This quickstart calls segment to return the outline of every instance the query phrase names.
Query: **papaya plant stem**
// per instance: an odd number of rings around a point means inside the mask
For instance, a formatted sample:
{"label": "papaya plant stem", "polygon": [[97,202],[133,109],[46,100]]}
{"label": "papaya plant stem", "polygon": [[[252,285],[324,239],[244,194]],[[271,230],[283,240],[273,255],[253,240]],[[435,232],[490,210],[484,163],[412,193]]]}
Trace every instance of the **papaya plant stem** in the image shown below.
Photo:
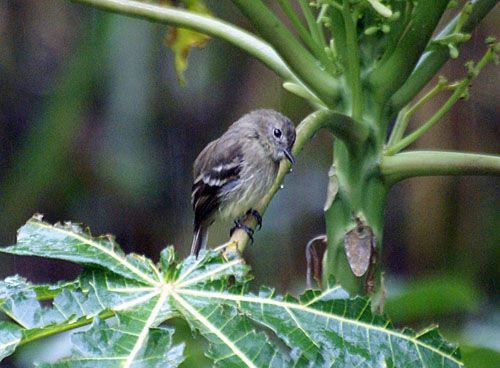
{"label": "papaya plant stem", "polygon": [[389,57],[374,69],[369,78],[370,83],[379,103],[384,104],[405,82],[413,70],[422,53],[425,49],[440,19],[448,4],[449,0],[437,0],[433,1],[418,1],[415,5],[411,19],[403,35]]}
{"label": "papaya plant stem", "polygon": [[[299,155],[305,145],[314,135],[319,130],[324,128],[330,131],[334,137],[341,141],[353,150],[357,147],[361,146],[368,137],[369,131],[367,126],[355,121],[348,116],[331,110],[318,110],[307,116],[297,127],[297,134],[295,143],[292,151],[295,156]],[[276,193],[280,188],[285,176],[290,171],[290,163],[282,161],[277,177],[271,189],[263,198],[256,209],[262,216],[268,205]],[[240,230],[236,230],[231,237],[232,244],[226,247],[225,253],[233,253],[237,248],[240,253],[244,251],[249,239],[247,233]],[[257,224],[252,215],[243,222],[254,230]]]}
{"label": "papaya plant stem", "polygon": [[342,14],[345,26],[346,46],[349,82],[352,96],[352,116],[354,120],[361,121],[363,109],[362,105],[363,101],[360,76],[360,67],[359,48],[357,43],[356,24],[352,17],[349,4],[349,0],[343,0],[343,7]]}
{"label": "papaya plant stem", "polygon": [[270,43],[289,66],[293,73],[317,95],[326,105],[331,107],[335,105],[340,97],[338,83],[336,79],[326,71],[321,68],[317,61],[302,45],[267,6],[260,0],[231,0],[253,25],[266,41]]}
{"label": "papaya plant stem", "polygon": [[391,185],[402,180],[413,177],[422,176],[455,175],[493,175],[500,176],[500,157],[492,155],[473,153],[438,151],[410,151],[397,154],[393,156],[382,156],[380,167],[381,172],[387,183]]}
{"label": "papaya plant stem", "polygon": [[293,26],[297,31],[300,37],[309,48],[325,67],[331,72],[333,72],[334,66],[332,62],[328,57],[324,49],[321,44],[314,40],[311,35],[301,22],[294,10],[291,6],[288,0],[278,0],[279,4],[291,22]]}
{"label": "papaya plant stem", "polygon": [[[447,45],[442,45],[433,43],[422,56],[415,68],[399,90],[392,96],[390,104],[393,112],[397,112],[417,95],[439,70],[446,61],[451,57]],[[471,33],[477,25],[493,8],[498,2],[498,0],[476,0],[471,2],[473,3],[473,9],[461,28],[461,32],[466,33]],[[453,20],[449,22],[441,32],[436,37],[436,39],[441,39],[453,33],[460,17],[459,13]]]}
{"label": "papaya plant stem", "polygon": [[270,45],[266,42],[252,34],[236,26],[214,17],[210,17],[177,8],[163,6],[132,0],[72,0],[73,2],[89,5],[104,10],[125,15],[146,19],[147,20],[190,29],[224,40],[242,49],[262,62],[284,80],[294,82],[300,85],[304,85],[291,71],[289,67]]}
{"label": "papaya plant stem", "polygon": [[467,90],[471,81],[481,70],[487,63],[495,57],[496,48],[499,48],[500,43],[490,46],[479,62],[470,69],[466,78],[457,83],[454,92],[441,108],[426,122],[420,127],[412,133],[386,149],[385,154],[389,156],[395,154],[408,146],[424,134],[436,124],[453,106],[459,99],[463,97]]}
{"label": "papaya plant stem", "polygon": [[303,41],[309,46],[313,52],[312,45],[314,44],[314,40],[300,20],[295,11],[290,4],[288,0],[278,0],[278,3],[282,9]]}

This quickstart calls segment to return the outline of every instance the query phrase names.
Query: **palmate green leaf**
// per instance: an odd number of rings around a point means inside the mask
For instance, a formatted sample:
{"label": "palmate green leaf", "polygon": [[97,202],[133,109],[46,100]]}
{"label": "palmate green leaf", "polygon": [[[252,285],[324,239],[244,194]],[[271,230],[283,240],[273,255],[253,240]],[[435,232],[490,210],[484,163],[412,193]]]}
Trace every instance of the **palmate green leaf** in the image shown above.
{"label": "palmate green leaf", "polygon": [[[161,327],[162,323],[173,317],[183,318],[209,341],[208,355],[217,367],[328,367],[333,366],[384,367],[462,367],[457,347],[444,341],[435,327],[418,333],[408,330],[395,330],[386,317],[373,315],[368,300],[364,298],[349,299],[345,291],[333,285],[322,292],[309,290],[298,298],[276,295],[272,289],[263,288],[257,293],[249,292],[250,271],[241,258],[224,259],[220,249],[201,253],[198,259],[191,257],[179,262],[172,247],[163,250],[159,267],[142,257],[124,255],[115,243],[106,238],[93,238],[76,225],[50,225],[33,218],[20,231],[20,244],[8,248],[8,252],[18,254],[41,255],[43,250],[48,257],[71,260],[88,266],[76,282],[53,285],[33,285],[17,275],[0,282],[0,310],[15,323],[0,323],[0,356],[4,357],[12,353],[16,346],[47,335],[94,322],[89,330],[73,335],[74,348],[72,355],[51,366],[62,367],[136,367],[177,366],[183,359],[183,345],[171,345],[172,331]],[[53,297],[52,303],[42,305],[38,299]],[[95,262],[90,259],[91,254],[101,260]]]}
{"label": "palmate green leaf", "polygon": [[84,228],[79,224],[68,222],[52,225],[42,221],[42,215],[35,215],[22,227],[18,230],[17,241],[16,245],[0,248],[0,252],[21,255],[37,256],[65,260],[84,265],[100,266],[128,278],[137,280],[147,284],[159,284],[160,280],[151,261],[144,257],[133,254],[125,256],[112,236],[108,235],[95,238],[91,235],[89,230]]}
{"label": "palmate green leaf", "polygon": [[[338,287],[333,287],[321,293],[309,291],[298,300],[289,296],[284,297],[276,296],[270,289],[262,289],[257,295],[246,292],[244,285],[236,285],[229,289],[219,282],[210,281],[203,283],[185,280],[181,287],[175,287],[175,299],[186,318],[206,335],[216,335],[222,341],[224,336],[231,342],[234,328],[225,329],[229,319],[232,324],[236,324],[235,319],[249,318],[257,324],[271,329],[293,352],[300,353],[300,357],[288,365],[320,367],[343,366],[372,367],[376,366],[397,367],[415,366],[436,367],[459,367],[463,365],[457,348],[445,342],[434,327],[417,334],[410,330],[396,331],[385,317],[372,315],[368,300],[364,298],[346,299],[346,293]],[[269,356],[260,353],[257,361],[252,354],[241,354],[241,348],[238,341],[236,348],[231,349],[236,366],[265,367],[272,363]],[[238,314],[223,314],[221,304],[234,308]],[[212,358],[224,357],[229,355],[222,353]],[[233,362],[229,363],[220,366],[233,366]],[[203,317],[209,312],[210,319]]]}

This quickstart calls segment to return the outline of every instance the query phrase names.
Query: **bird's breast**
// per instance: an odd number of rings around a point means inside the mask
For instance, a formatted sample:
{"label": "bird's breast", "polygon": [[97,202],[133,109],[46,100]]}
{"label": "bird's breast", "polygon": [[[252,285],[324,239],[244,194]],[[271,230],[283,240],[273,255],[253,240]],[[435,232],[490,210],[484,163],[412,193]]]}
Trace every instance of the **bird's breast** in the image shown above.
{"label": "bird's breast", "polygon": [[245,165],[243,170],[241,171],[238,185],[222,195],[219,209],[223,218],[233,220],[245,214],[250,208],[254,208],[265,194],[269,191],[276,177],[278,171],[279,165],[274,162],[269,160],[269,162],[262,162],[258,165]]}

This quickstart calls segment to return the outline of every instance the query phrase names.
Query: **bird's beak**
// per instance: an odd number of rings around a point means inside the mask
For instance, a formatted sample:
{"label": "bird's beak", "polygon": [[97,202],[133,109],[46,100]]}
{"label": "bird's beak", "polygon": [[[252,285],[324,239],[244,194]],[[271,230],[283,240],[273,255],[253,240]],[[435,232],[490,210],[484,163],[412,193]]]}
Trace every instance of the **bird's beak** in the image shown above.
{"label": "bird's beak", "polygon": [[295,164],[295,159],[291,153],[290,150],[286,149],[283,150],[283,151],[286,157],[290,162],[292,165]]}

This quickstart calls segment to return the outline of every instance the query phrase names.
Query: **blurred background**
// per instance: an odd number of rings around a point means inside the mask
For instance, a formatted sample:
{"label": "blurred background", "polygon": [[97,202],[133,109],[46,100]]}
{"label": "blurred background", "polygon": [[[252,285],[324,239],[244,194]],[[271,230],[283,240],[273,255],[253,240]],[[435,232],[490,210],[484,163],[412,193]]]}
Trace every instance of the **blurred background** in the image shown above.
{"label": "blurred background", "polygon": [[[88,224],[94,234],[113,233],[125,251],[144,254],[156,261],[165,245],[174,244],[181,257],[188,255],[192,234],[192,215],[190,197],[192,163],[201,149],[244,113],[257,108],[276,108],[297,123],[311,111],[304,102],[282,89],[279,78],[237,48],[213,39],[204,49],[191,51],[185,86],[180,86],[174,70],[172,52],[164,46],[166,26],[102,12],[66,1],[42,0],[1,0],[0,5],[0,245],[14,244],[17,229],[35,213],[43,213],[47,221],[73,221]],[[499,179],[491,177],[440,177],[412,179],[394,186],[387,204],[383,260],[388,292],[387,311],[397,325],[418,328],[437,322],[448,339],[464,344],[462,349],[477,367],[500,357],[500,236]],[[311,237],[324,232],[323,213],[328,168],[331,162],[331,137],[320,132],[305,148],[297,164],[265,214],[263,227],[244,255],[255,272],[255,286],[266,284],[282,292],[300,293],[305,287],[305,245]],[[459,102],[433,130],[412,147],[499,153],[500,69],[490,63],[473,83],[468,100]],[[17,273],[36,283],[76,278],[81,269],[70,263],[0,255],[0,278]],[[479,59],[485,50],[484,37],[499,34],[500,6],[496,6],[461,50],[460,57],[446,65],[441,72],[451,81],[464,76],[466,60]],[[33,360],[50,360],[67,352],[68,338],[65,334],[51,339],[56,351],[34,344],[1,365],[5,367],[30,367]],[[237,10],[227,2],[211,0],[207,4],[216,15],[247,28]],[[447,96],[443,94],[416,114],[412,127],[427,119]],[[216,245],[227,240],[230,224],[221,224],[212,229],[209,244]],[[202,366],[201,350],[183,366]]]}

